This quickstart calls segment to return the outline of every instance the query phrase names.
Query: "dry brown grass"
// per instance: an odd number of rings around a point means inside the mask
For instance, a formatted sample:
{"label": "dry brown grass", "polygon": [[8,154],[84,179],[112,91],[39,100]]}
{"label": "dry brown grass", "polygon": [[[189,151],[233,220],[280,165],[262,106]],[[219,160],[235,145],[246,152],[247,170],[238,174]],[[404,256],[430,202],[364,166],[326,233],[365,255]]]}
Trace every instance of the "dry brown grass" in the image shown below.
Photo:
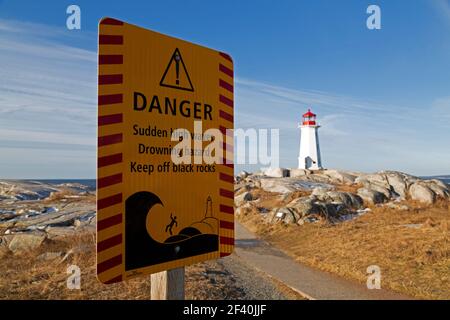
{"label": "dry brown grass", "polygon": [[[150,283],[150,276],[142,277],[111,285],[103,285],[96,279],[95,256],[95,234],[85,233],[66,238],[62,241],[49,241],[38,250],[19,255],[10,254],[2,258],[0,262],[0,299],[133,299],[141,299],[146,300],[150,299],[151,288]],[[192,265],[186,268],[186,299],[221,299],[226,298],[239,299],[242,294],[239,290],[238,284],[230,283],[229,277],[220,275],[221,267],[213,261]],[[73,264],[80,267],[81,273],[81,290],[67,290],[67,267]],[[64,261],[60,258],[50,261],[41,261],[36,257],[45,252],[66,252],[75,249],[73,253]],[[210,271],[220,274],[211,280]]]}
{"label": "dry brown grass", "polygon": [[[0,299],[148,299],[150,291],[149,281],[140,279],[112,285],[103,285],[96,279],[95,260],[95,235],[87,233],[72,237],[65,241],[49,242],[40,250],[19,255],[11,255],[2,259],[0,266],[1,273],[0,282]],[[68,290],[66,283],[68,276],[67,267],[73,264],[79,266],[81,270],[81,284],[82,290]],[[67,252],[73,248],[80,248],[78,252],[70,255],[66,261],[61,262],[62,258],[51,261],[40,261],[36,258],[43,252]]]}
{"label": "dry brown grass", "polygon": [[251,192],[253,199],[258,199],[258,206],[267,208],[270,207],[275,207],[279,205],[282,201],[281,202],[280,194],[276,193],[267,192],[261,189],[255,189],[251,191]]}
{"label": "dry brown grass", "polygon": [[280,248],[300,262],[338,275],[365,283],[367,279],[366,268],[371,265],[378,265],[382,272],[382,287],[400,292],[417,298],[432,299],[450,299],[450,210],[448,202],[440,201],[434,206],[425,206],[419,203],[407,202],[411,209],[407,211],[399,211],[385,207],[372,207],[372,212],[351,221],[334,225],[324,223],[306,224],[302,226],[270,225],[263,222],[259,214],[251,210],[245,215],[240,216],[239,220],[250,229]]}
{"label": "dry brown grass", "polygon": [[360,184],[350,184],[352,185],[346,184],[337,184],[339,185],[335,185],[336,190],[339,191],[344,192],[348,192],[356,194],[358,189],[362,187]]}

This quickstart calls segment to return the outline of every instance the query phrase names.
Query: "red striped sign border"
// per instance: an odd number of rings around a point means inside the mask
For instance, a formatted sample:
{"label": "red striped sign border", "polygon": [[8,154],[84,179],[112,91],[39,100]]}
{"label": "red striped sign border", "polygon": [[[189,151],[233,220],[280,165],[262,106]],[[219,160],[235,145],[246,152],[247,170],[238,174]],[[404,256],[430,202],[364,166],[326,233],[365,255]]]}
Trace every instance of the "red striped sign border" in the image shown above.
{"label": "red striped sign border", "polygon": [[[221,230],[220,235],[220,257],[224,257],[231,254],[234,243],[234,167],[232,162],[233,146],[228,143],[224,137],[223,148],[224,156],[219,171],[219,179],[223,186],[219,190],[219,194],[221,201],[219,205],[219,209],[221,216],[219,226]],[[219,78],[218,82],[219,90],[219,115],[220,123],[219,130],[227,137],[233,138],[234,106],[233,95],[234,91],[232,61],[231,57],[225,53],[220,53],[218,68],[219,70]]]}
{"label": "red striped sign border", "polygon": [[[99,155],[97,161],[98,174],[97,181],[97,191],[100,195],[104,190],[111,188],[122,183],[123,178],[120,166],[115,166],[123,162],[123,154],[112,151],[110,153],[100,152],[104,148],[123,142],[123,133],[115,125],[123,123],[123,112],[117,112],[117,106],[121,109],[123,102],[123,94],[121,85],[124,81],[123,74],[117,72],[104,74],[99,71],[98,80],[99,91],[98,100],[99,115],[98,120],[99,135],[98,140]],[[123,196],[121,192],[107,196],[97,198],[97,273],[102,282],[108,284],[123,281],[122,271],[105,273],[123,263],[123,254],[117,254],[112,257],[100,258],[99,254],[123,244],[123,232],[107,233],[107,230],[111,230],[115,227],[123,224],[123,216],[119,206],[123,203]],[[105,18],[100,21],[98,42],[99,50],[98,62],[99,66],[114,65],[124,65],[124,56],[119,51],[125,40],[123,34],[123,22],[110,18]],[[112,85],[120,85],[116,89],[105,94],[100,94],[102,87]],[[101,134],[106,126],[112,129],[105,135]],[[102,25],[107,26],[109,30],[108,34],[102,32]],[[115,214],[110,215],[115,205],[118,209]],[[108,54],[103,54],[105,46],[109,47]],[[117,47],[117,52],[110,51]],[[105,217],[103,212],[108,213]],[[101,240],[98,239],[101,234]]]}

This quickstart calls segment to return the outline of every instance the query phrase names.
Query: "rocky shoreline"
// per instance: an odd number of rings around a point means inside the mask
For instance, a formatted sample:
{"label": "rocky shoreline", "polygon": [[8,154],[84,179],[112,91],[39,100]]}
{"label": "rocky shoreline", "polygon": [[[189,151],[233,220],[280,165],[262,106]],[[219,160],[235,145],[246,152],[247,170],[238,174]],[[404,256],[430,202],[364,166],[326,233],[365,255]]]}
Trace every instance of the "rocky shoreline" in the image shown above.
{"label": "rocky shoreline", "polygon": [[[256,210],[264,216],[266,221],[271,223],[282,222],[289,224],[301,224],[323,220],[333,223],[350,219],[371,211],[370,206],[387,206],[392,209],[401,210],[409,210],[408,202],[414,201],[426,205],[431,205],[438,201],[450,201],[450,186],[437,179],[426,180],[403,173],[394,171],[386,171],[370,174],[332,170],[325,170],[311,171],[299,169],[272,168],[256,173],[241,172],[235,179],[235,203],[237,215],[246,214],[252,210]],[[266,203],[268,196],[273,201],[270,205],[260,205],[262,198],[254,195],[262,192],[266,193],[264,199]]]}
{"label": "rocky shoreline", "polygon": [[[299,169],[272,168],[255,174],[242,172],[235,177],[235,199],[236,215],[246,214],[250,211],[257,211],[270,223],[302,224],[324,220],[333,223],[355,218],[370,211],[370,206],[384,206],[401,211],[409,209],[408,201],[413,201],[427,205],[440,201],[450,201],[450,186],[437,179],[425,180],[401,172],[387,171],[369,174],[331,170],[310,171]],[[96,211],[95,194],[88,186],[78,183],[68,183],[54,184],[36,181],[14,180],[0,180],[0,256],[10,253],[16,253],[35,249],[45,242],[74,235],[84,231],[94,233],[96,224],[95,215]],[[268,201],[272,204],[265,205]]]}
{"label": "rocky shoreline", "polygon": [[95,192],[90,191],[89,187],[78,183],[50,184],[34,181],[12,180],[0,180],[0,256],[10,253],[14,254],[35,249],[46,242],[85,231],[90,232],[95,232],[95,215],[96,211],[95,198]]}

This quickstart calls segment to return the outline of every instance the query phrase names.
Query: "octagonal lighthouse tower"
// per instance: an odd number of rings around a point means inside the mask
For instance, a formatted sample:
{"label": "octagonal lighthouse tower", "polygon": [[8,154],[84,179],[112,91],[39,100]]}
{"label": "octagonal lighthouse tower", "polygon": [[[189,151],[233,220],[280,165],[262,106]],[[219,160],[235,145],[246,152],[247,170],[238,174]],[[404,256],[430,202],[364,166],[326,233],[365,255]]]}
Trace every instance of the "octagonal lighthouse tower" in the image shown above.
{"label": "octagonal lighthouse tower", "polygon": [[298,160],[299,161],[298,168],[301,169],[317,170],[322,169],[320,150],[319,144],[318,131],[319,126],[316,122],[316,114],[312,113],[310,109],[303,115],[303,121],[299,126],[301,129],[300,150]]}

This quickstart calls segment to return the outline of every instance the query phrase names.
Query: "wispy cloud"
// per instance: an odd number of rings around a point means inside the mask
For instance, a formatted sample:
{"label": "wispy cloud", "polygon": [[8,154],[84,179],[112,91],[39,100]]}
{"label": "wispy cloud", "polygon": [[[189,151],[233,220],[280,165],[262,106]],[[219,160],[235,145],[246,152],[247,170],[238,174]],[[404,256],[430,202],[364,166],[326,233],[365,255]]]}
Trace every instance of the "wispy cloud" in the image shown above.
{"label": "wispy cloud", "polygon": [[27,142],[38,142],[52,144],[80,145],[89,146],[95,146],[95,140],[90,137],[78,135],[79,134],[70,134],[62,132],[57,133],[45,131],[40,131],[24,129],[4,129],[0,128],[0,135],[1,139],[6,141]]}
{"label": "wispy cloud", "polygon": [[[54,135],[56,139],[60,139],[61,129],[81,138],[74,140],[87,141],[96,139],[91,134],[95,132],[96,74],[96,53],[62,44],[55,40],[41,39],[45,34],[59,33],[59,29],[37,24],[23,24],[6,22],[0,19],[0,28],[3,32],[0,41],[0,58],[2,65],[0,72],[0,127],[4,130],[22,130],[26,132],[42,132],[39,136],[44,137],[48,140],[50,135]],[[32,30],[31,34],[17,38],[15,34],[24,28]]]}
{"label": "wispy cloud", "polygon": [[67,36],[69,41],[78,40],[88,40],[95,36],[94,32],[83,30],[83,32],[71,32],[69,35],[67,30],[64,25],[56,26],[51,26],[43,24],[14,20],[0,18],[0,31],[7,33],[6,35],[11,35],[16,37],[25,35],[34,39],[38,38],[47,39],[59,39]]}
{"label": "wispy cloud", "polygon": [[[67,153],[74,149],[84,158],[73,168],[73,172],[84,172],[83,176],[94,176],[96,167],[87,167],[86,163],[95,164],[95,155],[92,151],[96,140],[96,53],[69,45],[71,41],[75,43],[87,35],[66,32],[60,28],[43,25],[6,20],[0,20],[0,60],[2,64],[0,71],[0,152],[3,158],[0,170],[0,177],[24,177],[30,170],[24,168],[20,148],[29,150],[25,153],[31,156],[27,160],[36,172],[35,176],[67,177],[72,175],[67,169]],[[59,163],[50,168],[46,163]]]}
{"label": "wispy cloud", "polygon": [[352,115],[357,113],[366,114],[382,114],[397,118],[414,117],[415,113],[411,114],[411,108],[399,105],[393,105],[389,103],[382,103],[368,99],[364,99],[333,93],[316,90],[309,90],[293,89],[246,79],[239,78],[235,81],[242,91],[251,91],[265,97],[273,102],[277,102],[282,106],[299,109],[301,111],[306,107],[311,106],[318,107],[323,110],[340,113],[339,115],[347,114]]}

